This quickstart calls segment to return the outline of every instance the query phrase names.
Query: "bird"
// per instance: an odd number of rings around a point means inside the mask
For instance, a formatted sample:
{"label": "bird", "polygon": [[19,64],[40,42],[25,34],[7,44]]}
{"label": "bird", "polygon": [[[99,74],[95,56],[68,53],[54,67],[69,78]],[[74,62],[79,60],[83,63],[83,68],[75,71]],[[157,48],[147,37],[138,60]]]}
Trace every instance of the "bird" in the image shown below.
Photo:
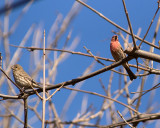
{"label": "bird", "polygon": [[[125,54],[121,45],[118,39],[118,36],[116,35],[114,35],[111,40],[110,46],[110,50],[113,57],[115,61],[118,61],[124,59],[126,56],[126,54]],[[131,81],[134,79],[138,78],[137,77],[131,70],[128,64],[128,62],[126,62],[122,64],[123,66],[126,70],[128,74]]]}
{"label": "bird", "polygon": [[11,67],[13,75],[15,82],[20,88],[25,90],[30,89],[32,89],[32,87],[35,88],[41,88],[41,89],[43,88],[39,86],[27,73],[23,70],[22,66],[18,65],[20,64],[16,64]]}

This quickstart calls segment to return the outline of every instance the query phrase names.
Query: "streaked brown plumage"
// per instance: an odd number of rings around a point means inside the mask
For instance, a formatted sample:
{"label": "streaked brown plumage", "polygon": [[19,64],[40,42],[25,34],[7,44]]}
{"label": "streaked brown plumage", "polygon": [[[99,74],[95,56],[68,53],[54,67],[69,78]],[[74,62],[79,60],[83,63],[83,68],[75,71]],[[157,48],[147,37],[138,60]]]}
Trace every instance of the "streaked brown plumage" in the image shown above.
{"label": "streaked brown plumage", "polygon": [[14,65],[11,67],[12,69],[14,79],[16,84],[21,88],[25,90],[28,89],[32,89],[31,86],[32,84],[32,87],[37,88],[43,88],[38,85],[37,84],[23,69],[19,64],[15,64],[17,65]]}
{"label": "streaked brown plumage", "polygon": [[[118,61],[126,57],[126,56],[121,45],[118,40],[118,36],[116,35],[114,35],[111,40],[110,46],[110,50],[113,57],[115,61]],[[123,66],[126,70],[130,78],[130,80],[136,79],[137,77],[130,69],[130,68],[127,62],[123,64]]]}

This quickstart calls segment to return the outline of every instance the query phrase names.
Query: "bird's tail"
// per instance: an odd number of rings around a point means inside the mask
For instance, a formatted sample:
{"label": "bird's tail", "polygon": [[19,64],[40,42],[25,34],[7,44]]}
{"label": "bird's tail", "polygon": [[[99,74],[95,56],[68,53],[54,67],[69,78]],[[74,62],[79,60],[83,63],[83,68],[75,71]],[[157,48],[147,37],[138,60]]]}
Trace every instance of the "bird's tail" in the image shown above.
{"label": "bird's tail", "polygon": [[126,70],[129,76],[131,81],[134,79],[138,78],[137,77],[131,70],[129,66],[130,65],[125,65],[124,67]]}

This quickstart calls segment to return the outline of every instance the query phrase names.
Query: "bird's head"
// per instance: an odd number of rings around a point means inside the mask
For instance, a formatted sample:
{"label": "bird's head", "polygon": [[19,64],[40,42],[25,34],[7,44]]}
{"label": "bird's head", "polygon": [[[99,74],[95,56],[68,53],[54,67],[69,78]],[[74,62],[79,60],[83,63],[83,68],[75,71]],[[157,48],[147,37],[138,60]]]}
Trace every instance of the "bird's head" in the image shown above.
{"label": "bird's head", "polygon": [[24,69],[18,64],[16,64],[12,66],[11,69],[14,70],[14,71]]}
{"label": "bird's head", "polygon": [[114,35],[111,40],[112,41],[118,41],[118,36],[116,35]]}

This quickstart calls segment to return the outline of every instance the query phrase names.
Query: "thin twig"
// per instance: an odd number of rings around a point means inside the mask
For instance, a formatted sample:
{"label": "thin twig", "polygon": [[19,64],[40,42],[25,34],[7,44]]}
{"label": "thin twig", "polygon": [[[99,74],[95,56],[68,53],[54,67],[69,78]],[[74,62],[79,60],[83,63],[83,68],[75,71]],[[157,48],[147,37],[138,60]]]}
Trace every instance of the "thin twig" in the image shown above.
{"label": "thin twig", "polygon": [[53,94],[49,96],[46,100],[47,101],[48,100],[57,92],[63,87],[65,83],[64,81],[64,84],[63,84],[52,93]]}
{"label": "thin twig", "polygon": [[[82,55],[90,57],[94,57],[91,55],[87,54],[84,53],[71,51],[67,50],[58,49],[52,48],[54,49],[50,48],[47,48],[44,50],[57,51],[65,52],[73,54]],[[160,74],[157,68],[156,70],[154,69],[150,70],[150,69],[140,67],[139,65],[138,68],[139,69],[143,70],[148,71],[152,74]],[[16,47],[28,49],[31,51],[38,50],[43,50],[43,48],[29,47],[24,47],[13,45],[10,46]],[[110,59],[97,56],[94,56],[95,57],[98,59],[104,60],[107,61],[116,62],[112,59]],[[124,75],[128,75],[114,70],[111,71],[113,71],[120,74]],[[137,68],[137,65],[135,65],[129,64],[129,66],[136,68]],[[148,57],[148,54],[145,56]],[[137,75],[140,76],[142,75]]]}
{"label": "thin twig", "polygon": [[[84,46],[85,50],[86,48],[87,53],[88,53],[99,63],[105,67],[106,66],[108,65],[106,65],[100,61],[98,60],[97,56],[94,56],[91,51]],[[110,70],[119,74],[128,76],[128,74],[117,71],[113,69]]]}
{"label": "thin twig", "polygon": [[99,94],[99,93],[87,91],[73,88],[65,87],[63,88],[67,89],[72,90],[80,92],[88,93],[89,94],[98,96],[111,100],[120,104],[124,106],[138,114],[139,114],[141,113],[137,111],[131,107],[121,102],[106,96]]}
{"label": "thin twig", "polygon": [[[158,13],[160,7],[158,5],[158,7],[154,15],[148,28],[146,33],[145,34],[138,47],[140,48],[143,42],[146,42],[144,41],[150,29],[155,18],[157,13]],[[152,44],[151,46],[153,46]]]}
{"label": "thin twig", "polygon": [[44,99],[39,95],[39,94],[35,88],[34,90],[34,88],[31,84],[31,87],[38,97],[42,100]]}
{"label": "thin twig", "polygon": [[45,93],[45,29],[44,31],[44,36],[43,49],[43,106],[42,119],[42,128],[46,127],[45,126],[45,106],[46,102]]}
{"label": "thin twig", "polygon": [[134,49],[136,49],[137,48],[135,40],[133,33],[132,25],[131,24],[128,13],[125,3],[125,2],[126,1],[122,0],[125,12],[127,19],[130,30],[132,38],[133,43],[134,45]]}
{"label": "thin twig", "polygon": [[125,122],[126,124],[132,128],[136,128],[134,127],[125,120],[125,119],[119,111],[116,112],[120,115],[120,116]]}
{"label": "thin twig", "polygon": [[12,80],[5,72],[0,66],[1,73],[2,72],[14,85],[21,91],[19,92],[23,93],[23,90],[13,81]]}
{"label": "thin twig", "polygon": [[[134,94],[135,93],[141,93],[137,98],[133,99],[131,103],[134,103],[136,100],[144,95],[149,92],[160,87],[159,85],[160,83],[159,83],[150,89],[142,91],[136,92],[130,92]],[[142,93],[143,92],[145,93]]]}
{"label": "thin twig", "polygon": [[106,66],[106,65],[102,63],[102,62],[97,59],[97,57],[92,54],[91,51],[84,46],[84,50],[85,48],[87,52],[88,53],[99,63],[104,66]]}
{"label": "thin twig", "polygon": [[[71,51],[69,50],[60,49],[52,48],[45,48],[45,50],[50,51],[56,51],[65,52],[73,54],[84,55],[84,56],[93,57],[91,55],[80,52]],[[10,46],[15,47],[22,48],[26,49],[30,51],[39,50],[43,50],[43,48],[31,47],[23,47],[10,44]],[[97,56],[94,56],[99,59],[108,61],[115,62],[114,60],[101,57]]]}

